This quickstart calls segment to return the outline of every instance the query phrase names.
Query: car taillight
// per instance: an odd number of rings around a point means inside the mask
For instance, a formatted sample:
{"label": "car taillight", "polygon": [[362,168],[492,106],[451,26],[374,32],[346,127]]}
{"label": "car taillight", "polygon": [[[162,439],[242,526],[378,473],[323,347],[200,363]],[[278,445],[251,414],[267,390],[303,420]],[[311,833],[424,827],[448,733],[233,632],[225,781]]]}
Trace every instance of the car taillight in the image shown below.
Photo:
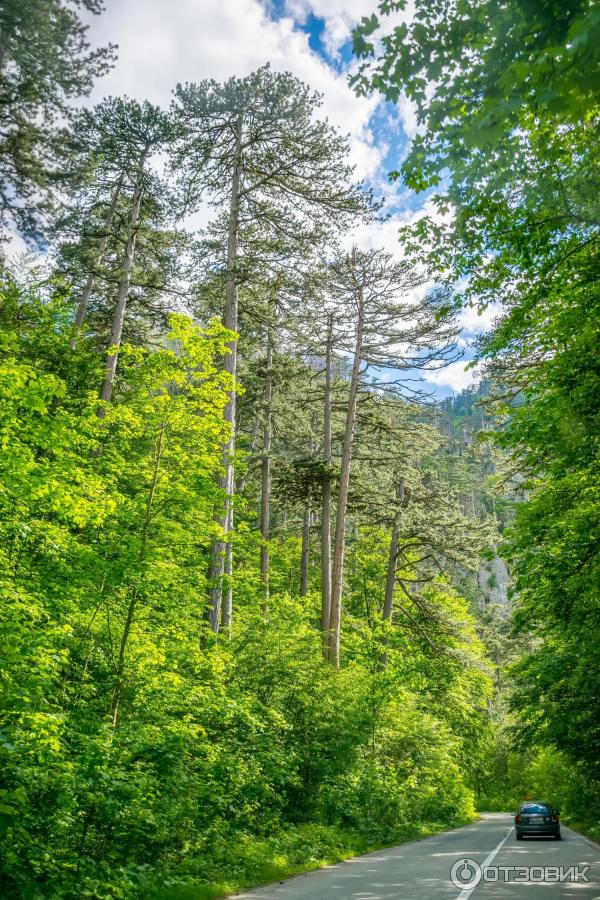
{"label": "car taillight", "polygon": [[521,817],[518,813],[515,818],[515,823],[518,824],[521,822]]}
{"label": "car taillight", "polygon": [[559,820],[557,815],[555,814],[553,814],[552,817],[551,816],[553,822],[558,822]]}

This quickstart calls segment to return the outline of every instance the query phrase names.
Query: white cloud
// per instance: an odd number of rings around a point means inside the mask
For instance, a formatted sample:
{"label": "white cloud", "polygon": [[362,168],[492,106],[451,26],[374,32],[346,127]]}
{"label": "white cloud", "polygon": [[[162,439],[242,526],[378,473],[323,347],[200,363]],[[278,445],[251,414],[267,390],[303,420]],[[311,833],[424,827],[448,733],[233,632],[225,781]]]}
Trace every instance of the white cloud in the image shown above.
{"label": "white cloud", "polygon": [[364,250],[382,248],[396,257],[402,256],[402,249],[398,237],[398,220],[394,217],[381,222],[373,222],[366,224],[361,224],[343,236],[342,245],[345,249],[350,249],[353,244]]}
{"label": "white cloud", "polygon": [[436,386],[444,386],[449,387],[454,391],[459,392],[479,381],[481,376],[476,367],[467,369],[467,361],[461,360],[447,365],[442,368],[426,373],[426,379],[427,382]]}
{"label": "white cloud", "polygon": [[233,75],[243,76],[268,62],[275,70],[291,72],[323,95],[323,114],[344,133],[349,133],[351,141],[351,162],[355,165],[357,178],[374,178],[381,163],[383,150],[376,145],[368,122],[379,100],[375,97],[358,99],[348,85],[346,73],[336,71],[309,47],[308,35],[297,28],[291,14],[274,20],[259,0],[172,0],[168,4],[163,0],[108,0],[105,14],[91,21],[90,35],[95,45],[111,41],[119,43],[119,57],[116,67],[98,83],[92,98],[95,102],[106,94],[123,94],[167,105],[176,82],[196,81],[206,78],[224,80]]}
{"label": "white cloud", "polygon": [[502,312],[502,306],[498,303],[494,303],[481,310],[475,307],[464,307],[459,316],[459,323],[462,329],[473,334],[482,334],[491,330]]}

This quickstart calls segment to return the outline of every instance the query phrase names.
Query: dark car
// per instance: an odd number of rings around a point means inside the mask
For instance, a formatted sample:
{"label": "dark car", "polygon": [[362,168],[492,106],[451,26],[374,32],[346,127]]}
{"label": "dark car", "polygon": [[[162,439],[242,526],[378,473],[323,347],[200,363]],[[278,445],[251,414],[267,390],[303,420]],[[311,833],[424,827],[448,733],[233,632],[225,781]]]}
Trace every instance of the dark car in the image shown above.
{"label": "dark car", "polygon": [[558,840],[561,839],[559,816],[559,811],[547,803],[538,801],[524,801],[520,806],[514,820],[517,840],[521,840],[525,837],[534,836],[551,836]]}

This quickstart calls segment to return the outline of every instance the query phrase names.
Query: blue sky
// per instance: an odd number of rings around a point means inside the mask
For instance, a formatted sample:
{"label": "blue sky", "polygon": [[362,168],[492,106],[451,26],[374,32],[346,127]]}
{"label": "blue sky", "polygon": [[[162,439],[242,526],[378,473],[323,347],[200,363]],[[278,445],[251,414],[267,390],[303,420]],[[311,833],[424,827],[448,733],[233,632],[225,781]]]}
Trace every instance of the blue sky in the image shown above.
{"label": "blue sky", "polygon": [[[381,158],[379,176],[386,180],[390,172],[399,169],[410,143],[410,139],[403,127],[403,123],[394,104],[387,102],[382,99],[372,113],[370,119],[370,127],[378,146],[388,148]],[[346,78],[356,62],[352,49],[352,39],[350,34],[332,50],[327,41],[327,19],[310,10],[303,16],[295,19],[295,28],[307,35],[309,48],[322,59],[325,64]],[[418,195],[414,192],[398,187],[396,200],[391,195],[387,208],[388,212],[403,212],[421,209],[429,194]],[[288,16],[288,5],[285,0],[275,0],[266,7],[275,19]],[[376,5],[367,3],[365,5],[365,15],[369,6],[372,12]]]}
{"label": "blue sky", "polygon": [[[410,138],[402,118],[394,104],[382,100],[371,114],[369,122],[376,145],[387,148],[381,155],[377,177],[372,180],[375,189],[381,188],[382,180],[387,179],[390,172],[400,168],[410,145]],[[355,62],[350,34],[333,48],[327,38],[327,19],[309,8],[302,17],[297,17],[295,27],[306,34],[311,50],[321,58],[325,64],[346,77]],[[463,326],[460,341],[464,359],[451,367],[447,384],[443,382],[444,374],[440,372],[431,377],[441,380],[431,385],[439,398],[451,395],[471,381],[471,373],[463,371],[465,364],[473,355],[472,345],[485,324],[475,310],[463,316]],[[433,192],[418,194],[399,185],[392,186],[390,182],[387,194],[386,210],[393,220],[397,216],[404,218],[407,213],[420,213]],[[275,0],[270,5],[269,13],[275,18],[285,17],[290,11],[286,0]]]}

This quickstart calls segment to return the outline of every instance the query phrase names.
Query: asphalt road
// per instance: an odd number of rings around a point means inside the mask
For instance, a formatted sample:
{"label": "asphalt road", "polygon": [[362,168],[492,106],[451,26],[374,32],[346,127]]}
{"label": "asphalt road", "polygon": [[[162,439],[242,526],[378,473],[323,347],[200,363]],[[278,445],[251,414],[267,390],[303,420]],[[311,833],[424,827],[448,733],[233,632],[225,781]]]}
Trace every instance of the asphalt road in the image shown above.
{"label": "asphalt road", "polygon": [[[563,826],[561,842],[548,838],[536,838],[516,842],[511,816],[504,814],[484,814],[481,820],[469,826],[360,857],[279,883],[237,894],[236,900],[377,900],[490,900],[556,900],[560,898],[600,900],[600,847]],[[588,868],[586,875],[589,881],[558,881],[561,866],[568,871],[570,867]],[[482,878],[473,888],[472,880],[478,876],[476,868],[462,863],[466,859],[486,868],[487,878],[498,878],[495,882]],[[536,867],[527,874],[506,867]],[[456,885],[451,882],[452,865],[458,870]],[[554,867],[543,874],[540,867]]]}

